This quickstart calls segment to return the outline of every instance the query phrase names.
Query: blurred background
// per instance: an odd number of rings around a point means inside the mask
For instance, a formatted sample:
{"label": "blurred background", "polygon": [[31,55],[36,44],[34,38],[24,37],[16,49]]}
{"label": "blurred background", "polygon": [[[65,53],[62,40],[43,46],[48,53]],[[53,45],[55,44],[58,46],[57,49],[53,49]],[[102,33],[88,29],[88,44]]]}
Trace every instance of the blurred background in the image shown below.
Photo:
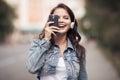
{"label": "blurred background", "polygon": [[120,1],[118,0],[0,0],[0,80],[34,80],[36,79],[36,75],[29,74],[26,68],[26,63],[29,49],[31,41],[39,35],[39,34],[43,29],[46,22],[51,9],[57,5],[59,3],[64,3],[70,7],[73,11],[79,24],[78,30],[82,38],[81,43],[86,49],[86,53],[87,65],[86,65],[88,76],[88,80],[120,80]]}

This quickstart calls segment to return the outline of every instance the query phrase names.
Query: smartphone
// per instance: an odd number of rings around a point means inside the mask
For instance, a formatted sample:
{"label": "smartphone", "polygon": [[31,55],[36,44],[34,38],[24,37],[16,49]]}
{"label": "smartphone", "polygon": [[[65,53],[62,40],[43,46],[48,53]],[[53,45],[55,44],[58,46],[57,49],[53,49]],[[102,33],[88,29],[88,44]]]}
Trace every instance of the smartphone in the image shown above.
{"label": "smartphone", "polygon": [[49,17],[48,21],[53,21],[55,23],[52,23],[48,26],[54,26],[58,27],[58,15],[56,15],[50,14]]}

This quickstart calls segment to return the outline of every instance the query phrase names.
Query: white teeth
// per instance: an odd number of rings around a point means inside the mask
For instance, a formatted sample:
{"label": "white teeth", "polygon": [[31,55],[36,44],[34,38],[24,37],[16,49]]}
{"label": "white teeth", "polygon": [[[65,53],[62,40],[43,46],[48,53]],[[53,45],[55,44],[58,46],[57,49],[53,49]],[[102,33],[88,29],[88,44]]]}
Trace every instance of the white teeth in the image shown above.
{"label": "white teeth", "polygon": [[65,26],[63,25],[58,25],[61,26]]}
{"label": "white teeth", "polygon": [[64,26],[64,24],[57,24],[60,26]]}
{"label": "white teeth", "polygon": [[64,28],[66,26],[63,24],[59,24],[59,28]]}

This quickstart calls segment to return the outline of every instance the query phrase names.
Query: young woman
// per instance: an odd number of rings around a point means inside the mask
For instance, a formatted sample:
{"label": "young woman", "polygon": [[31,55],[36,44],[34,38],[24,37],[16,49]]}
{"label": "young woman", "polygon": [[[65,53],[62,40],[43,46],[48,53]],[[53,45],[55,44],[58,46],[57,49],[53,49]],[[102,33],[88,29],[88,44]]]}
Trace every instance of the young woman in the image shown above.
{"label": "young woman", "polygon": [[[47,22],[44,29],[41,34],[40,33],[39,39],[35,39],[32,43],[31,47],[29,51],[29,55],[27,65],[29,72],[34,73],[32,74],[37,73],[39,79],[42,80],[87,80],[86,64],[85,53],[85,49],[79,43],[81,39],[81,37],[78,32],[77,29],[78,25],[74,15],[72,11],[69,7],[62,3],[60,4],[59,4],[54,8],[52,10],[50,14],[57,15],[58,17],[58,26],[50,26],[51,23],[55,23],[51,21],[47,21]],[[73,26],[70,25],[73,24]]]}

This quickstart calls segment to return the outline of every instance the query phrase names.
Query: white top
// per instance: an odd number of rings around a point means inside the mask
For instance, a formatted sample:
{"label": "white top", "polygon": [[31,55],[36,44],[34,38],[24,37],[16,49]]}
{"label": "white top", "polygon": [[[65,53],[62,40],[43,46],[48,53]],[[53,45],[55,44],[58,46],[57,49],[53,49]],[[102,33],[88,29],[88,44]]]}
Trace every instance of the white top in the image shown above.
{"label": "white top", "polygon": [[40,80],[67,80],[67,72],[66,68],[63,57],[60,57],[58,63],[58,65],[56,67],[56,74],[54,74],[43,76],[40,77]]}

